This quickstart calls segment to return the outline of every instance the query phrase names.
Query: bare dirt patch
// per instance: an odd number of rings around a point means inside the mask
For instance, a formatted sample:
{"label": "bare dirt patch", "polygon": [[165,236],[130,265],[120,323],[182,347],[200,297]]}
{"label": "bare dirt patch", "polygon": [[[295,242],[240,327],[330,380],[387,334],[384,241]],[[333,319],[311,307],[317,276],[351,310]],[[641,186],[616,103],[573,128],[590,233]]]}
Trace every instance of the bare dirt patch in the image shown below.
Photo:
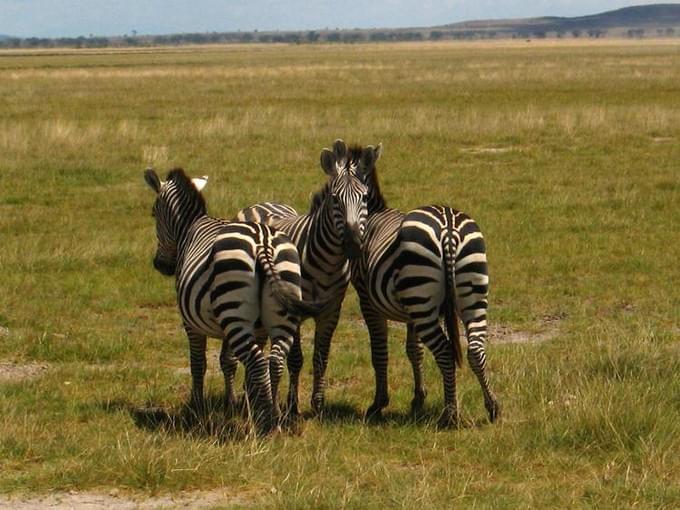
{"label": "bare dirt patch", "polygon": [[492,325],[489,329],[489,337],[491,342],[496,343],[540,343],[552,340],[558,336],[560,323],[565,317],[562,315],[551,315],[542,317],[536,331],[529,331],[515,330],[507,326],[501,325]]}
{"label": "bare dirt patch", "polygon": [[517,147],[471,147],[469,148],[464,148],[460,149],[462,152],[470,154],[499,154],[511,152],[516,151],[521,151],[521,148]]}
{"label": "bare dirt patch", "polygon": [[512,330],[511,328],[502,326],[490,328],[489,333],[490,341],[494,343],[542,343],[554,339],[557,334],[557,329],[550,329],[546,331],[532,332]]}
{"label": "bare dirt patch", "polygon": [[198,491],[151,497],[130,497],[118,495],[116,489],[107,494],[92,492],[74,492],[24,497],[14,497],[0,496],[0,510],[27,510],[58,509],[91,510],[106,508],[112,510],[144,510],[167,509],[198,509],[215,507],[247,506],[254,503],[248,500],[245,495],[233,494],[223,489],[210,491]]}
{"label": "bare dirt patch", "polygon": [[21,363],[14,361],[0,361],[0,382],[8,382],[20,381],[39,377],[44,374],[49,367],[49,365],[42,363]]}

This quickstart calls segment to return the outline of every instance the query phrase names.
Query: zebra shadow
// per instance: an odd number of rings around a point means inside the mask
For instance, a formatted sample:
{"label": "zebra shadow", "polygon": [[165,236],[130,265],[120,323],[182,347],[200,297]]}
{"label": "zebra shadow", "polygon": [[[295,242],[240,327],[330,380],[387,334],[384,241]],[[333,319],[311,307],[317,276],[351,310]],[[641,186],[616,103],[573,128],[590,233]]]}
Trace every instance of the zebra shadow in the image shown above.
{"label": "zebra shadow", "polygon": [[302,417],[306,420],[318,420],[323,423],[336,423],[340,424],[349,423],[362,422],[364,419],[363,413],[355,406],[347,402],[334,402],[325,404],[322,412],[318,414],[311,410],[303,412]]}
{"label": "zebra shadow", "polygon": [[[394,428],[413,427],[426,429],[431,428],[440,429],[438,422],[442,412],[441,404],[434,403],[430,405],[426,404],[421,410],[414,412],[409,409],[401,410],[397,409],[385,410],[378,416],[366,416],[365,411],[350,403],[343,401],[325,404],[323,412],[318,416],[311,411],[304,413],[304,419],[318,419],[321,423],[336,424],[348,424],[355,423],[370,427]],[[483,420],[477,420],[470,416],[461,415],[457,429],[475,429],[484,427],[488,423]]]}
{"label": "zebra shadow", "polygon": [[126,412],[138,428],[150,431],[199,439],[210,438],[222,443],[241,441],[253,436],[254,432],[248,421],[248,414],[246,409],[242,407],[238,409],[233,413],[226,413],[223,397],[216,395],[206,396],[204,410],[197,412],[185,404],[168,408],[150,403],[143,406],[139,406],[125,400],[117,400],[100,403],[99,407],[109,412],[116,413],[122,411]]}

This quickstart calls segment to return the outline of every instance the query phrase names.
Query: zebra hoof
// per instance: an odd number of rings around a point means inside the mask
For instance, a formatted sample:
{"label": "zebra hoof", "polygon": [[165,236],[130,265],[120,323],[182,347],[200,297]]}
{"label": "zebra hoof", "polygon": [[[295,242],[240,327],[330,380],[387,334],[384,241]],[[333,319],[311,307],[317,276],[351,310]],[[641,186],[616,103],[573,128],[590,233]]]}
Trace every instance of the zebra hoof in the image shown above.
{"label": "zebra hoof", "polygon": [[424,390],[422,393],[417,393],[414,397],[411,402],[411,414],[416,415],[422,413],[424,406],[427,394]]}
{"label": "zebra hoof", "polygon": [[281,431],[281,427],[273,421],[269,422],[263,423],[256,423],[256,433],[258,437],[266,437],[274,434]]}
{"label": "zebra hoof", "polygon": [[386,401],[375,402],[368,408],[365,414],[366,420],[373,421],[377,421],[382,419],[382,411],[388,404],[390,400],[384,400]]}
{"label": "zebra hoof", "polygon": [[225,413],[228,418],[233,418],[237,416],[240,410],[237,402],[236,398],[232,397],[225,397],[224,404]]}
{"label": "zebra hoof", "polygon": [[277,430],[281,430],[277,419],[273,414],[273,410],[270,406],[269,409],[259,411],[254,414],[253,419],[255,426],[255,430],[258,437],[264,437],[269,435]]}
{"label": "zebra hoof", "polygon": [[439,417],[437,424],[438,429],[458,429],[458,419],[456,415],[446,412]]}
{"label": "zebra hoof", "polygon": [[325,403],[323,397],[312,397],[311,403],[311,407],[313,412],[316,416],[321,416],[322,413],[324,408]]}
{"label": "zebra hoof", "polygon": [[285,409],[282,418],[282,423],[287,426],[290,424],[294,424],[300,421],[301,417],[297,405],[293,406],[288,405]]}
{"label": "zebra hoof", "polygon": [[501,409],[500,404],[496,401],[491,401],[493,402],[486,403],[485,406],[489,415],[489,419],[491,423],[497,421],[501,413]]}
{"label": "zebra hoof", "polygon": [[364,416],[365,421],[373,423],[383,421],[382,408],[375,408],[374,409],[372,405],[366,412]]}
{"label": "zebra hoof", "polygon": [[188,415],[198,418],[205,416],[207,413],[207,408],[205,402],[202,398],[196,398],[194,397],[189,400],[185,407],[185,410]]}

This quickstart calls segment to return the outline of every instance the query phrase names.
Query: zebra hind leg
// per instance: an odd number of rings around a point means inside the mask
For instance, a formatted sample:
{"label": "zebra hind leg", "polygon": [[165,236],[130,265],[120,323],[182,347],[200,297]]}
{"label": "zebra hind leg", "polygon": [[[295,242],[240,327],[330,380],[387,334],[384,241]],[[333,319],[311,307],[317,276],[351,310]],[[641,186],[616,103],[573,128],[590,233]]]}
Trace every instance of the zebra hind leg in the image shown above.
{"label": "zebra hind leg", "polygon": [[259,435],[265,435],[271,432],[275,427],[274,415],[268,363],[265,354],[257,345],[254,336],[246,334],[234,339],[228,339],[232,351],[244,365],[246,374],[247,398],[251,406],[252,417]]}
{"label": "zebra hind leg", "polygon": [[500,415],[500,405],[490,387],[486,373],[486,356],[485,349],[486,327],[483,332],[476,331],[468,333],[468,345],[467,356],[468,362],[472,370],[475,374],[483,391],[485,406],[489,416],[489,420],[492,422],[496,421]]}
{"label": "zebra hind leg", "polygon": [[278,401],[278,387],[283,371],[284,365],[293,344],[293,340],[292,336],[284,335],[278,335],[272,338],[272,346],[269,355],[269,371],[270,377],[274,419],[279,423],[281,419],[281,413]]}
{"label": "zebra hind leg", "polygon": [[234,379],[238,364],[238,360],[232,354],[229,348],[227,341],[223,341],[220,356],[220,365],[224,376],[225,386],[225,398],[224,396],[225,409],[228,416],[235,416],[238,407],[234,388]]}
{"label": "zebra hind leg", "polygon": [[414,382],[414,396],[411,405],[411,412],[416,415],[422,411],[427,394],[424,384],[423,375],[423,361],[424,347],[416,335],[414,325],[410,323],[407,326],[406,352],[412,367]]}
{"label": "zebra hind leg", "polygon": [[444,392],[444,408],[437,424],[443,428],[458,427],[458,411],[456,391],[456,369],[453,349],[451,344],[441,328],[438,318],[436,315],[432,321],[414,322],[415,333],[432,353],[439,368],[442,375]]}
{"label": "zebra hind leg", "polygon": [[299,401],[298,397],[299,391],[299,380],[300,374],[303,364],[303,356],[300,339],[300,331],[298,327],[294,336],[292,347],[287,359],[287,365],[289,373],[289,387],[287,399],[287,405],[286,414],[289,419],[296,419],[299,415]]}

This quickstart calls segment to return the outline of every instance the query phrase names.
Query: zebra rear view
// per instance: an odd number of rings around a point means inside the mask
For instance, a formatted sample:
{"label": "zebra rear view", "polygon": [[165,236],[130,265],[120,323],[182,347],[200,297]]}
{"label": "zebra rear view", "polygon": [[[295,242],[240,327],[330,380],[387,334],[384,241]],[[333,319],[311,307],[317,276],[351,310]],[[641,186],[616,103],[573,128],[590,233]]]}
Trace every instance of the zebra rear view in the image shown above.
{"label": "zebra rear view", "polygon": [[[376,169],[374,164],[360,169],[369,187],[369,216],[361,257],[351,261],[352,282],[359,296],[361,310],[370,334],[372,362],[376,378],[375,399],[367,411],[368,416],[378,416],[389,403],[387,376],[388,361],[387,340],[387,320],[407,323],[406,351],[414,374],[414,395],[411,408],[416,412],[422,408],[426,394],[422,374],[423,344],[432,352],[442,376],[445,403],[439,424],[446,426],[456,425],[458,421],[456,390],[456,364],[460,364],[462,353],[457,317],[464,323],[468,346],[467,359],[482,388],[485,405],[492,422],[498,418],[500,407],[490,387],[486,373],[486,359],[488,272],[484,239],[477,223],[464,213],[442,206],[424,206],[406,213],[388,207],[380,190]],[[446,326],[447,335],[439,322],[442,317]]]}
{"label": "zebra rear view", "polygon": [[[246,384],[258,431],[266,434],[276,425],[279,413],[276,395],[285,359],[290,349],[301,315],[318,313],[320,306],[301,301],[299,256],[295,247],[284,233],[266,225],[247,222],[230,222],[208,216],[205,200],[200,192],[207,182],[207,177],[192,180],[180,169],[171,170],[165,182],[161,182],[155,172],[150,169],[145,172],[145,180],[157,194],[153,212],[156,222],[158,245],[153,267],[165,275],[175,275],[178,307],[189,342],[192,380],[191,407],[198,411],[203,409],[203,384],[206,367],[206,340],[208,336],[224,339],[220,361],[225,375],[229,370],[230,352],[245,365],[247,374]],[[262,323],[271,339],[272,347],[268,358],[256,342],[254,334],[256,323]],[[225,377],[227,402],[234,400],[231,381]]]}

